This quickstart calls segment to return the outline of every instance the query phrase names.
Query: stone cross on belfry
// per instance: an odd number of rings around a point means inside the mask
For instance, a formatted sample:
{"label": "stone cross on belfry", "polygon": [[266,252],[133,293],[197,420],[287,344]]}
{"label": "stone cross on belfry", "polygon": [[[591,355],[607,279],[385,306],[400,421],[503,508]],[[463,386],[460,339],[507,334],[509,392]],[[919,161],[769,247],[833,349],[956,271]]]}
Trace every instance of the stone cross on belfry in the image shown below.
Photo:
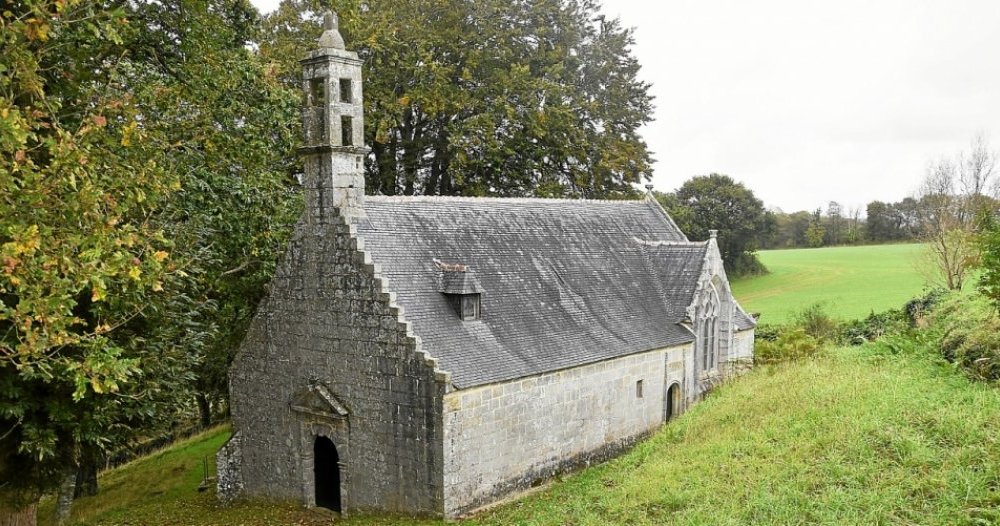
{"label": "stone cross on belfry", "polygon": [[333,11],[327,10],[324,14],[324,20],[323,24],[324,30],[318,41],[319,48],[326,48],[345,49],[345,44],[343,39],[339,32],[338,25],[338,17]]}

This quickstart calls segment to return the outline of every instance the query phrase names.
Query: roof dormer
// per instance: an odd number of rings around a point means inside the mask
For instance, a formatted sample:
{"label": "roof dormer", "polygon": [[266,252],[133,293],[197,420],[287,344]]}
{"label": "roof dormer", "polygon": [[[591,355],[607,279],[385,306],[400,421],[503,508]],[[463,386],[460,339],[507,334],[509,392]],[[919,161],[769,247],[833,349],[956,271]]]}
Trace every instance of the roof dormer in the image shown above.
{"label": "roof dormer", "polygon": [[435,259],[434,262],[440,272],[440,284],[439,291],[446,296],[459,318],[464,321],[473,321],[481,318],[481,300],[482,288],[476,278],[467,265],[459,264],[448,264]]}

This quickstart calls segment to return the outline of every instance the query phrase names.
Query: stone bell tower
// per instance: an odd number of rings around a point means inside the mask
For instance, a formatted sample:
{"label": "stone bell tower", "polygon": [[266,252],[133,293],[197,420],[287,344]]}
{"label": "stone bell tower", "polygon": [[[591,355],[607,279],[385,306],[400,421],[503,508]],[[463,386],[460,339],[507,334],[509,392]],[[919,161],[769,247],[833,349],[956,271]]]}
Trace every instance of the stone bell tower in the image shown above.
{"label": "stone bell tower", "polygon": [[344,41],[338,30],[338,19],[335,13],[327,11],[324,16],[324,31],[318,41],[318,47],[302,59],[304,103],[302,112],[304,144],[299,150],[304,162],[304,178],[307,224],[326,223],[337,211],[350,222],[354,218],[364,216],[364,158],[368,150],[363,144],[363,110],[361,61],[355,52],[345,50]]}

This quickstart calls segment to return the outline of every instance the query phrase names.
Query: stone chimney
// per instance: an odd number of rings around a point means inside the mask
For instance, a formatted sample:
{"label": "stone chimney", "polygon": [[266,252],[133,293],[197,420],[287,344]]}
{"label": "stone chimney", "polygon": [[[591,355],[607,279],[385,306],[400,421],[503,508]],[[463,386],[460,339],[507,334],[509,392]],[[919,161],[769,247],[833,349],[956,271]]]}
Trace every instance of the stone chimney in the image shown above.
{"label": "stone chimney", "polygon": [[328,10],[324,16],[324,31],[318,40],[318,46],[301,61],[303,72],[302,84],[304,105],[302,111],[303,145],[299,150],[304,162],[305,211],[307,224],[327,223],[337,213],[349,222],[358,217],[364,217],[364,158],[369,150],[363,145],[364,135],[361,62],[356,53],[346,50],[343,39],[339,32],[337,15]]}

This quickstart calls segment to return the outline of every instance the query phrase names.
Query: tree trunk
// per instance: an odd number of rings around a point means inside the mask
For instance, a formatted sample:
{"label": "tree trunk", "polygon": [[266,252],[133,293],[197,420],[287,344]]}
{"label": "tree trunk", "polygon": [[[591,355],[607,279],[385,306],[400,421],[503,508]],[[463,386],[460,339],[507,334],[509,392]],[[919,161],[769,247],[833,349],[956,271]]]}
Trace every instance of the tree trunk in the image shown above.
{"label": "tree trunk", "polygon": [[100,454],[85,450],[86,451],[81,458],[81,463],[77,475],[74,494],[74,498],[86,496],[95,496],[98,492],[98,481],[97,477],[100,461]]}
{"label": "tree trunk", "polygon": [[65,471],[59,488],[55,513],[55,524],[62,525],[66,523],[70,516],[75,492],[78,469],[75,465]]}
{"label": "tree trunk", "polygon": [[0,526],[36,526],[37,510],[37,499],[20,508],[12,507],[7,496],[0,492]]}
{"label": "tree trunk", "polygon": [[201,393],[196,394],[196,400],[199,411],[200,419],[200,427],[203,429],[208,429],[211,425],[211,404],[207,397]]}

